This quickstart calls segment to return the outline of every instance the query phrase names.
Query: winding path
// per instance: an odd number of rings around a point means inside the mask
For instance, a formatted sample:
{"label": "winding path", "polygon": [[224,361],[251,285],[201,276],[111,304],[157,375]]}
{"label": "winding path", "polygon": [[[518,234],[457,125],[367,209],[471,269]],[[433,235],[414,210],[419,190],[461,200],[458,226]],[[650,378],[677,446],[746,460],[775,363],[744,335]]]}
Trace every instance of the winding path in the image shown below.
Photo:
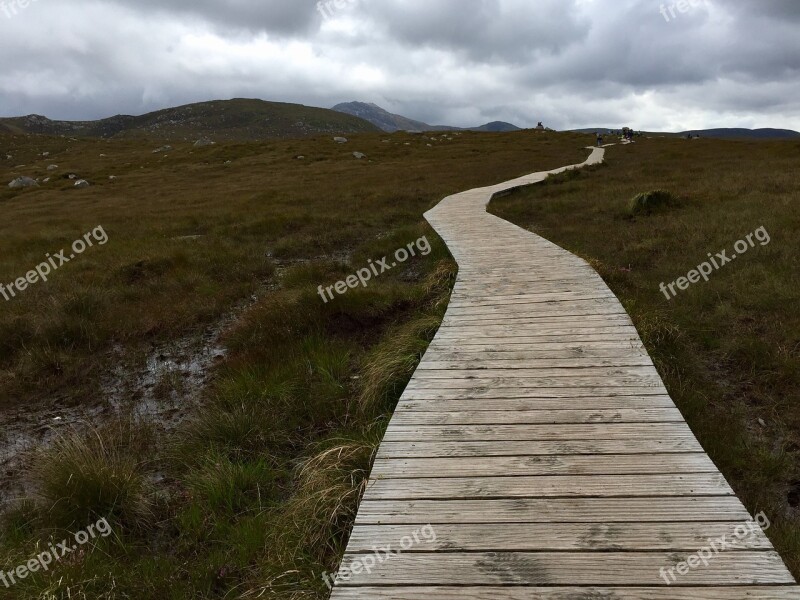
{"label": "winding path", "polygon": [[[760,528],[740,528],[751,517],[703,450],[677,410],[622,305],[588,263],[540,237],[485,212],[493,194],[544,180],[550,174],[603,161],[604,149],[594,149],[585,163],[450,196],[425,216],[447,243],[461,270],[442,326],[404,393],[381,445],[332,600],[705,600],[785,600],[800,598],[800,589]],[[731,546],[690,568],[679,564],[721,537]],[[405,553],[387,555],[386,547],[409,547]]]}

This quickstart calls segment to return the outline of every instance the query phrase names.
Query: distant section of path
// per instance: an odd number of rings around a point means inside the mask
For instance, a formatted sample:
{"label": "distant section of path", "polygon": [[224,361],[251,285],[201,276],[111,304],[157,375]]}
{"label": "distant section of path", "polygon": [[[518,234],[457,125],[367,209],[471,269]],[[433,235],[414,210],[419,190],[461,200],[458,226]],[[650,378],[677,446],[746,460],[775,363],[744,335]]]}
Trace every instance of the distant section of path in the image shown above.
{"label": "distant section of path", "polygon": [[[546,240],[486,212],[487,203],[497,193],[544,180],[550,174],[603,161],[605,149],[596,148],[585,163],[451,196],[425,215],[460,264],[458,280],[442,326],[401,399],[378,454],[345,559],[346,570],[333,594],[333,600],[589,600],[784,600],[800,598],[800,589],[762,531],[745,525],[751,517],[706,454],[676,408],[622,305],[589,264]],[[704,562],[694,555],[708,547]],[[710,552],[711,540],[720,551]]]}

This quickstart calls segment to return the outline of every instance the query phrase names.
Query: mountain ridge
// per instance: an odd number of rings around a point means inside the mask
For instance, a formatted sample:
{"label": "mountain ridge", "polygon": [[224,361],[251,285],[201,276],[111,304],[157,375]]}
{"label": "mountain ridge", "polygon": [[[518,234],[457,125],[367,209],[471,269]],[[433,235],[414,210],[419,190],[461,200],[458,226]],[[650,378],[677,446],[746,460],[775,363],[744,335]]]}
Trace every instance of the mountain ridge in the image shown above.
{"label": "mountain ridge", "polygon": [[[767,140],[800,138],[800,132],[786,129],[762,128],[757,129],[737,128],[712,128],[701,130],[689,130],[681,132],[644,132],[648,135],[655,136],[686,137],[690,135],[718,139],[758,139]],[[593,128],[572,129],[568,131],[580,133],[593,133],[600,132],[605,135],[615,131],[620,131],[620,128],[597,127]]]}
{"label": "mountain ridge", "polygon": [[512,124],[500,121],[496,121],[472,128],[463,128],[440,125],[432,125],[400,115],[392,113],[373,103],[368,103],[353,101],[335,105],[332,110],[364,119],[388,133],[393,133],[397,131],[468,131],[499,132],[518,131],[522,129]]}

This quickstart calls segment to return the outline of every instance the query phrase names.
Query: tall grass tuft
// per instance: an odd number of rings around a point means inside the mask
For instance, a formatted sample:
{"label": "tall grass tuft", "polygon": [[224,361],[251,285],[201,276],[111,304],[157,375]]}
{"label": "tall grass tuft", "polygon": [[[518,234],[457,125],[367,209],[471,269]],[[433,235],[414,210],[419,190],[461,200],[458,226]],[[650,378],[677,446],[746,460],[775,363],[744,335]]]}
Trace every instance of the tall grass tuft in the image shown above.
{"label": "tall grass tuft", "polygon": [[104,517],[116,528],[127,530],[140,530],[150,524],[154,516],[154,500],[148,479],[153,467],[148,456],[153,440],[151,431],[145,426],[128,421],[119,420],[100,428],[91,428],[89,435],[74,433],[59,438],[50,448],[40,453],[34,466],[34,476],[38,484],[48,522],[61,527],[83,527]]}

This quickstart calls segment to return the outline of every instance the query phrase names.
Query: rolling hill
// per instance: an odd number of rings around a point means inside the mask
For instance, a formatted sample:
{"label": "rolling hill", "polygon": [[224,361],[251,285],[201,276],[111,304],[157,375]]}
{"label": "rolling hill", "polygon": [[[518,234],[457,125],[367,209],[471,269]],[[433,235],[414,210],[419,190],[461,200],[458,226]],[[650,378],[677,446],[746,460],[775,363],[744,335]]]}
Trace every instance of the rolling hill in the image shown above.
{"label": "rolling hill", "polygon": [[39,115],[0,119],[0,133],[55,135],[77,137],[99,137],[103,138],[144,136],[171,141],[188,141],[206,137],[219,141],[239,141],[302,137],[318,134],[348,134],[379,131],[374,125],[357,117],[330,110],[294,104],[269,102],[252,99],[234,99],[193,104],[158,111],[139,116],[120,115],[95,121],[55,121]]}

